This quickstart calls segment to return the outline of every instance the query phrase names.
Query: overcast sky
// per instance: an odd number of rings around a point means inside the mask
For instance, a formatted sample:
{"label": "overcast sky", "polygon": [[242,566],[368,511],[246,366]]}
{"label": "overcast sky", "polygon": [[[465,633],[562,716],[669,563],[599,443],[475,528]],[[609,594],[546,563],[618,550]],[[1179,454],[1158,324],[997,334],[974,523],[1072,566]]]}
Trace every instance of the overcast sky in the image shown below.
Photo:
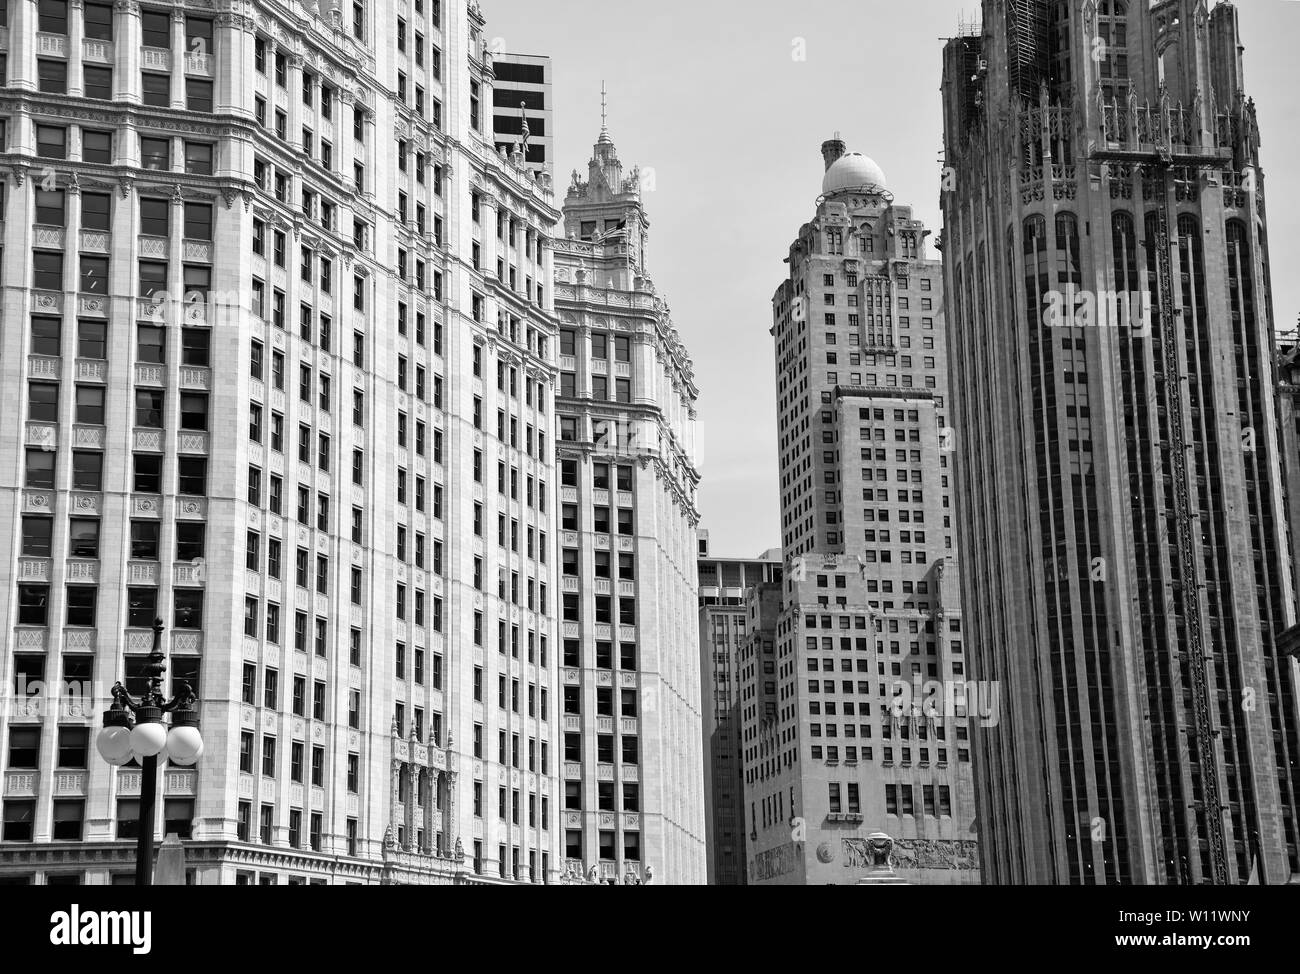
{"label": "overcast sky", "polygon": [[[710,530],[713,554],[751,556],[781,543],[770,297],[785,275],[784,259],[796,231],[813,215],[823,168],[819,144],[838,130],[851,149],[871,156],[883,167],[897,202],[910,204],[937,236],[942,123],[939,95],[942,40],[956,32],[960,17],[976,21],[980,3],[954,0],[655,0],[482,0],[489,38],[501,38],[505,50],[553,57],[557,187],[561,201],[574,167],[584,173],[599,131],[601,79],[609,90],[609,128],[625,166],[653,169],[654,189],[645,196],[652,227],[647,264],[693,357],[700,396],[702,458],[701,527]],[[1279,328],[1294,328],[1300,308],[1300,76],[1295,45],[1300,39],[1300,0],[1241,0],[1247,90],[1258,105],[1266,179],[1275,311]]]}

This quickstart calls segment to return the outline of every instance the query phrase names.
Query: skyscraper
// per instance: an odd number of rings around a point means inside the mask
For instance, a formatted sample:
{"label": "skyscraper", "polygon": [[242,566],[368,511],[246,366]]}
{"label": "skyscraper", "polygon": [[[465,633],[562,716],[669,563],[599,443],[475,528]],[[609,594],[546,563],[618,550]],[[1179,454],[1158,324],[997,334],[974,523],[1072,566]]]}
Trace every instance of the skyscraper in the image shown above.
{"label": "skyscraper", "polygon": [[[709,861],[708,876],[709,885],[743,885],[745,881],[745,824],[740,731],[741,727],[739,667],[741,651],[753,634],[754,626],[771,617],[773,622],[766,632],[768,646],[774,646],[774,615],[771,611],[761,616],[750,609],[749,590],[763,584],[770,593],[770,605],[779,605],[781,566],[780,551],[766,552],[757,558],[741,559],[715,557],[708,549],[708,532],[701,530],[699,569],[699,636],[702,701],[702,722]],[[775,683],[774,656],[758,667]]]}
{"label": "skyscraper", "polygon": [[206,752],[195,769],[162,770],[157,829],[182,835],[197,883],[441,883],[544,879],[559,868],[557,657],[554,652],[552,403],[557,331],[552,309],[550,229],[558,218],[548,181],[495,149],[483,106],[491,104],[492,74],[477,3],[307,3],[307,18],[281,2],[253,2],[240,14],[88,0],[9,4],[7,78],[0,119],[15,179],[4,187],[4,295],[0,374],[10,421],[0,433],[0,672],[7,695],[0,747],[5,762],[0,871],[30,881],[114,882],[130,871],[141,771],[108,766],[91,748],[108,687],[121,676],[135,691],[155,614],[167,624],[168,675],[197,689]]}
{"label": "skyscraper", "polygon": [[1286,499],[1286,523],[1288,527],[1293,580],[1300,574],[1297,567],[1300,556],[1300,494],[1300,327],[1287,333],[1278,332],[1277,337],[1275,378],[1277,383],[1276,402],[1279,458]]}
{"label": "skyscraper", "polygon": [[647,218],[636,169],[625,175],[614,144],[603,125],[584,180],[575,171],[563,207],[565,239],[556,241],[556,308],[561,320],[559,358],[560,565],[562,586],[563,818],[566,870],[609,882],[704,883],[706,874],[696,579],[698,471],[694,437],[697,392],[692,361],[646,266]]}
{"label": "skyscraper", "polygon": [[749,882],[771,883],[856,883],[870,868],[869,836],[880,831],[893,837],[901,874],[914,883],[972,883],[979,873],[973,838],[963,641],[951,499],[942,267],[926,253],[927,230],[906,205],[894,203],[880,167],[836,137],[821,146],[825,169],[815,218],[801,229],[788,254],[789,276],[773,297],[782,521],[786,563],[776,633],[775,688],[748,657],[741,685]]}
{"label": "skyscraper", "polygon": [[1276,639],[1295,619],[1279,469],[1264,186],[1254,105],[1245,95],[1237,10],[1228,3],[1015,0],[984,4],[983,30],[952,39],[944,54],[945,146],[944,241],[961,547],[968,561],[962,576],[972,674],[1001,687],[1003,717],[996,727],[974,728],[981,849],[988,879],[1002,883],[1202,883],[1283,882],[1300,868],[1300,762],[1294,662],[1277,656]]}
{"label": "skyscraper", "polygon": [[523,144],[525,122],[528,129],[525,163],[532,169],[553,174],[554,157],[553,104],[550,57],[501,53],[492,59],[495,82],[493,90],[493,133],[497,149],[512,152],[516,142]]}

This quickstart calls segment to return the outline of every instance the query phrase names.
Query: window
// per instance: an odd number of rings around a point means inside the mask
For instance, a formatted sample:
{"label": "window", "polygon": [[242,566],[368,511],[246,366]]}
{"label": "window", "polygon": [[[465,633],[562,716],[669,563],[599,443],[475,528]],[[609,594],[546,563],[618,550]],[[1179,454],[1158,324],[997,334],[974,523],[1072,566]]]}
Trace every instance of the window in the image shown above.
{"label": "window", "polygon": [[99,558],[99,523],[98,519],[74,518],[69,521],[69,554],[76,558]]}
{"label": "window", "polygon": [[73,488],[78,490],[97,491],[102,490],[102,476],[103,454],[85,451],[74,451],[73,458]]}
{"label": "window", "polygon": [[141,197],[140,202],[140,233],[149,236],[167,237],[170,231],[170,215],[171,205],[168,199]]}
{"label": "window", "polygon": [[[78,357],[83,359],[104,360],[106,356],[106,324],[102,322],[83,320],[78,320]],[[38,354],[47,354],[38,352],[34,348],[33,353]]]}
{"label": "window", "polygon": [[84,31],[86,38],[113,41],[113,4],[100,2],[86,2],[83,11]]}
{"label": "window", "polygon": [[142,46],[166,49],[171,49],[171,37],[170,14],[165,12],[147,11],[141,12],[142,34]]}
{"label": "window", "polygon": [[23,556],[48,558],[51,554],[51,544],[53,525],[53,519],[47,517],[25,516],[22,519],[22,552]]}
{"label": "window", "polygon": [[26,799],[5,799],[3,807],[3,828],[0,832],[0,840],[32,842],[35,810],[35,801]]}
{"label": "window", "polygon": [[140,142],[141,146],[141,166],[146,169],[155,170],[170,170],[170,160],[171,140],[166,138],[153,138],[141,136]]}
{"label": "window", "polygon": [[183,495],[202,496],[206,494],[207,459],[203,457],[179,456],[178,461],[178,492]]}
{"label": "window", "polygon": [[176,525],[177,559],[184,562],[192,562],[205,556],[205,545],[206,525],[201,522],[181,522]]}
{"label": "window", "polygon": [[207,18],[191,16],[185,16],[186,47],[189,52],[200,55],[205,55],[213,52],[213,21]]}
{"label": "window", "polygon": [[33,251],[33,287],[45,290],[63,290],[63,272],[64,262],[62,253],[46,251]]}
{"label": "window", "polygon": [[82,192],[82,208],[81,223],[82,229],[107,232],[111,229],[111,222],[112,208],[110,194]]}
{"label": "window", "polygon": [[174,590],[174,628],[197,630],[202,629],[203,607],[203,589],[178,589]]}
{"label": "window", "polygon": [[143,72],[142,77],[142,87],[141,91],[143,104],[155,107],[169,108],[171,103],[170,84],[170,75],[150,72]]}
{"label": "window", "polygon": [[182,364],[197,367],[208,367],[210,363],[210,333],[207,329],[193,328],[182,328]]}
{"label": "window", "polygon": [[144,389],[136,389],[135,422],[136,427],[159,429],[163,426],[163,394],[160,390]]}
{"label": "window", "polygon": [[151,297],[165,292],[167,287],[168,265],[166,261],[155,261],[139,260],[139,292],[142,297]]}
{"label": "window", "polygon": [[39,59],[37,63],[39,91],[46,93],[52,93],[65,94],[67,86],[67,63],[62,61]]}
{"label": "window", "polygon": [[65,205],[65,192],[61,190],[46,190],[37,188],[35,192],[35,215],[37,224],[63,228],[66,222]]}
{"label": "window", "polygon": [[76,422],[80,424],[95,425],[104,425],[104,413],[105,391],[103,387],[93,386],[78,386],[76,390]]}
{"label": "window", "polygon": [[68,31],[68,0],[40,0],[38,8],[38,28],[41,32],[67,35]]}
{"label": "window", "polygon": [[[312,784],[319,788],[325,784],[325,749],[320,746],[312,746]],[[348,819],[348,826],[355,840],[356,822],[352,819]]]}
{"label": "window", "polygon": [[53,840],[58,841],[81,841],[82,833],[82,820],[86,812],[86,802],[80,798],[64,798],[64,800],[56,800],[53,806]]}
{"label": "window", "polygon": [[67,128],[45,125],[36,125],[37,145],[37,155],[44,158],[61,159],[67,159]]}
{"label": "window", "polygon": [[154,454],[134,454],[134,465],[133,490],[140,493],[151,493],[155,494],[161,492],[161,456]]}
{"label": "window", "polygon": [[28,387],[28,418],[33,421],[53,423],[58,423],[58,409],[59,385],[52,383],[41,383],[31,382]]}
{"label": "window", "polygon": [[[82,157],[85,162],[101,164],[112,164],[112,132],[98,131],[82,129]],[[85,197],[83,193],[83,210],[85,205]]]}
{"label": "window", "polygon": [[34,489],[52,489],[54,485],[54,469],[55,453],[40,449],[28,449],[26,453],[26,463],[25,482],[27,487]]}
{"label": "window", "polygon": [[[8,760],[7,768],[12,769],[37,769],[39,765],[40,727],[14,727],[10,729]],[[32,682],[42,681],[44,674],[43,657],[23,655],[15,658],[18,665],[16,692],[27,693]]]}
{"label": "window", "polygon": [[186,202],[184,209],[184,237],[188,239],[207,241],[212,240],[213,208],[210,204],[205,204]]}
{"label": "window", "polygon": [[57,357],[61,355],[61,319],[56,317],[33,316],[31,320],[31,343],[30,354]]}
{"label": "window", "polygon": [[108,276],[109,262],[108,257],[81,255],[79,261],[79,279],[78,286],[81,291],[91,293],[106,293],[109,280]]}
{"label": "window", "polygon": [[66,625],[71,626],[94,628],[96,619],[97,588],[91,586],[69,586],[66,591],[67,604]]}
{"label": "window", "polygon": [[83,67],[84,77],[83,90],[86,98],[109,101],[113,99],[113,76],[111,68],[86,65]]}
{"label": "window", "polygon": [[185,172],[192,174],[211,175],[213,171],[213,148],[211,144],[191,142],[187,141],[184,145],[185,161]]}
{"label": "window", "polygon": [[[150,628],[157,615],[157,590],[153,588],[128,588],[128,626],[132,628]],[[157,548],[156,525],[151,525],[155,529],[153,559],[157,559]]]}

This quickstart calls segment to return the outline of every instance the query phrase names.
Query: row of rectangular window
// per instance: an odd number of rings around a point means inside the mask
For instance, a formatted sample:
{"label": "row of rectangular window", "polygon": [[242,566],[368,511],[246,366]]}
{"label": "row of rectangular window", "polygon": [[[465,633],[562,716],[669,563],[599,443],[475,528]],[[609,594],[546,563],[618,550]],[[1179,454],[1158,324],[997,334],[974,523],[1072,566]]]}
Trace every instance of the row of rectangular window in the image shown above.
{"label": "row of rectangular window", "polygon": [[[170,237],[172,226],[171,212],[174,203],[169,199],[140,196],[139,201],[139,233],[145,236]],[[81,230],[111,232],[113,213],[112,194],[84,191],[80,193],[81,205]],[[66,190],[38,188],[35,191],[35,224],[67,229]],[[183,204],[182,232],[186,240],[209,241],[213,240],[213,221],[214,207],[210,204],[187,201]]]}
{"label": "row of rectangular window", "polygon": [[[613,643],[608,641],[596,641],[594,656],[596,669],[613,670]],[[634,672],[637,668],[636,643],[619,643],[619,668],[626,672]],[[563,650],[563,666],[575,668],[582,666],[580,644],[579,639],[565,639]]]}
{"label": "row of rectangular window", "polygon": [[[634,782],[622,782],[622,807],[616,807],[615,782],[597,782],[597,810],[608,811],[639,812],[639,784]],[[566,781],[565,786],[565,811],[581,811],[583,807],[582,799],[583,781]]]}
{"label": "row of rectangular window", "polygon": [[[614,381],[614,396],[611,400],[609,393],[610,389],[608,377],[599,375],[591,376],[590,387],[590,397],[599,402],[611,401],[621,403],[631,403],[631,380],[619,378]],[[560,394],[561,398],[577,398],[576,374],[571,372],[561,372]]]}
{"label": "row of rectangular window", "polygon": [[[609,335],[602,332],[591,332],[591,359],[609,360]],[[615,362],[631,363],[631,340],[629,336],[613,335],[614,358]],[[571,329],[560,329],[560,355],[565,356],[575,356],[577,332]]]}
{"label": "row of rectangular window", "polygon": [[[616,835],[614,831],[600,830],[598,834],[598,852],[601,862],[614,862],[618,860]],[[580,830],[566,830],[566,858],[584,862],[584,833]],[[627,862],[640,862],[641,858],[640,832],[624,832],[623,860]]]}
{"label": "row of rectangular window", "polygon": [[[94,100],[110,101],[114,99],[112,68],[84,63],[82,70],[83,78],[83,97]],[[146,106],[172,108],[170,73],[141,72],[141,103]],[[41,93],[68,94],[68,61],[38,58],[38,89]],[[185,89],[185,107],[188,111],[211,114],[214,109],[214,86],[212,81],[200,78],[186,77],[184,81]]]}
{"label": "row of rectangular window", "polygon": [[[100,520],[96,518],[74,518],[69,519],[68,538],[69,558],[96,559],[100,557]],[[48,558],[51,554],[54,520],[51,516],[23,515],[21,524],[23,556]],[[176,561],[191,562],[205,557],[206,526],[203,522],[181,521],[175,525]],[[160,521],[131,521],[130,556],[133,560],[159,561]]]}
{"label": "row of rectangular window", "polygon": [[[68,585],[65,592],[66,613],[65,624],[72,627],[95,628],[97,620],[98,588],[92,585]],[[18,589],[18,625],[43,627],[49,625],[50,586],[46,584],[19,584]],[[204,591],[200,589],[176,588],[174,594],[172,629],[203,630]],[[128,628],[150,628],[157,615],[157,588],[128,588]]]}
{"label": "row of rectangular window", "polygon": [[[173,138],[140,134],[139,138],[140,154],[140,167],[147,170],[170,171],[172,163]],[[114,163],[113,132],[87,129],[83,127],[81,131],[81,162],[109,165]],[[68,127],[37,123],[36,128],[36,155],[42,158],[64,160],[68,158]],[[214,144],[184,140],[183,145],[184,173],[210,176],[214,170]],[[6,127],[0,126],[0,134],[4,133]]]}
{"label": "row of rectangular window", "polygon": [[[110,274],[110,257],[82,254],[79,258],[73,290],[88,294],[109,294]],[[64,275],[65,253],[61,251],[33,250],[33,287],[38,290],[65,291]],[[170,266],[167,260],[139,260],[138,264],[137,293],[139,297],[150,298],[169,292]],[[197,292],[207,295],[211,290],[212,270],[210,266],[186,263],[182,267],[182,294]]]}
{"label": "row of rectangular window", "polygon": [[[28,382],[28,417],[30,421],[56,424],[59,420],[59,383]],[[76,390],[74,421],[79,424],[101,426],[105,425],[105,387],[97,385],[77,385]],[[144,429],[163,429],[165,391],[153,389],[136,389],[134,427]],[[180,398],[180,430],[205,433],[208,429],[208,415],[209,397],[202,393],[181,393]]]}
{"label": "row of rectangular window", "polygon": [[[498,818],[503,821],[508,821],[517,826],[521,826],[520,802],[521,792],[517,789],[510,790],[509,795],[505,786],[498,789]],[[537,828],[537,795],[530,793],[528,797],[527,827]],[[541,796],[541,827],[543,831],[550,831],[549,801],[548,796]],[[483,818],[481,782],[475,781],[474,812],[476,817]],[[506,846],[502,845],[500,849],[500,874],[505,877],[505,854]],[[518,863],[518,849],[514,849],[514,873],[516,880],[519,876]]]}
{"label": "row of rectangular window", "polygon": [[[28,448],[25,455],[25,487],[36,490],[55,490],[57,452],[39,448]],[[102,490],[103,454],[96,451],[73,450],[71,487],[75,490],[98,492]],[[133,455],[132,491],[141,494],[158,494],[162,492],[164,458],[161,454],[137,453]],[[178,459],[178,493],[202,497],[206,492],[207,458],[181,455]]]}
{"label": "row of rectangular window", "polygon": [[[520,714],[520,680],[516,678],[510,681],[509,703],[507,703],[507,677],[501,673],[498,677],[498,708],[502,710],[510,709],[513,713]],[[481,666],[474,666],[473,700],[478,703],[484,703],[483,682],[485,669]],[[538,717],[539,697],[537,685],[530,683],[527,687],[527,716]],[[544,687],[540,689],[540,707],[541,719],[545,722],[549,722],[548,692]],[[505,730],[499,735],[499,750],[501,763],[505,764]],[[518,735],[515,735],[514,750],[514,766],[518,768]],[[531,749],[533,744],[530,740],[530,770],[534,770]],[[546,746],[543,743],[543,762],[545,766]]]}
{"label": "row of rectangular window", "polygon": [[[86,699],[92,694],[95,656],[89,653],[69,652],[61,656],[63,684],[60,690],[74,700]],[[47,654],[19,651],[13,655],[13,695],[19,699],[30,697],[35,686],[47,687]],[[174,696],[180,683],[186,683],[201,696],[201,657],[173,654],[169,662],[170,691]],[[123,659],[123,682],[128,692],[137,697],[149,689],[148,655],[127,653]]]}
{"label": "row of rectangular window", "polygon": [[[263,844],[270,845],[273,841],[274,805],[262,804],[259,813],[257,840]],[[238,803],[236,832],[238,840],[246,842],[252,841],[251,822],[252,802],[242,801]],[[317,852],[322,851],[323,813],[311,811],[309,821],[308,848]],[[301,809],[291,809],[289,814],[288,837],[290,847],[303,848],[301,837]],[[349,818],[347,822],[347,841],[348,855],[357,855],[357,820]],[[246,885],[249,881],[246,874],[241,873],[236,882],[237,885]],[[262,884],[267,885],[267,878],[264,873]]]}
{"label": "row of rectangular window", "polygon": [[[114,3],[98,0],[86,0],[81,5],[72,0],[39,0],[37,26],[38,32],[65,36],[69,36],[69,11],[81,8],[82,32],[87,39],[113,41],[115,24]],[[142,46],[170,50],[172,46],[172,11],[153,10],[146,8],[139,11]],[[212,18],[186,14],[182,16],[185,50],[207,53],[214,47],[214,22]],[[7,2],[0,5],[0,26],[7,26]]]}
{"label": "row of rectangular window", "polygon": [[[62,318],[53,316],[31,315],[31,343],[29,354],[39,356],[62,357]],[[77,358],[107,361],[109,322],[90,319],[77,319]],[[136,362],[140,364],[165,364],[167,331],[161,326],[138,324],[137,329]],[[181,329],[181,365],[206,368],[210,366],[210,331],[206,328],[185,327]]]}
{"label": "row of rectangular window", "polygon": [[[565,761],[569,763],[578,763],[582,761],[582,734],[573,732],[565,733]],[[608,764],[614,762],[614,736],[607,734],[597,734],[597,763]],[[621,740],[622,760],[624,764],[635,765],[639,761],[638,738],[633,735],[622,735]]]}
{"label": "row of rectangular window", "polygon": [[[3,805],[3,825],[0,831],[0,840],[10,842],[32,842],[34,838],[34,825],[37,802],[33,799],[6,798]],[[55,841],[82,841],[85,821],[85,799],[60,799],[53,800],[52,807],[51,839]],[[168,797],[163,799],[164,834],[174,834],[183,839],[191,838],[194,813],[194,799]],[[117,799],[116,838],[120,840],[133,839],[138,836],[139,799]]]}
{"label": "row of rectangular window", "polygon": [[[274,735],[263,734],[260,755],[255,751],[256,735],[251,731],[241,731],[238,767],[241,773],[252,774],[260,772],[263,776],[277,777],[278,740]],[[304,784],[304,742],[292,741],[290,749],[290,779],[293,783]],[[323,788],[324,778],[325,747],[313,744],[311,754],[310,785]],[[360,755],[349,751],[347,758],[346,786],[349,794],[356,794],[359,788],[360,768]],[[352,691],[359,696],[360,691]]]}

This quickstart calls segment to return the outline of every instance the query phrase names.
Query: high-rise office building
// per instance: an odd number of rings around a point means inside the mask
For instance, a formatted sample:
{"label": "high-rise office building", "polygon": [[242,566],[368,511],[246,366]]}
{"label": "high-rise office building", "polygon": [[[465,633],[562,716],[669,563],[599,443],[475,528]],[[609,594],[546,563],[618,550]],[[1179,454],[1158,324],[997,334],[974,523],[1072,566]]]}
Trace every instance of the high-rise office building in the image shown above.
{"label": "high-rise office building", "polygon": [[[714,556],[708,549],[708,531],[699,531],[699,643],[702,684],[702,725],[707,816],[708,878],[709,885],[743,885],[745,881],[743,782],[741,759],[738,667],[741,651],[753,629],[748,596],[749,589],[766,584],[778,599],[781,570],[781,552],[774,550],[752,559],[731,559]],[[774,657],[766,661],[761,668],[772,666]],[[769,643],[774,632],[768,631]]]}
{"label": "high-rise office building", "polygon": [[498,151],[512,152],[516,143],[523,145],[525,123],[528,131],[525,162],[528,167],[539,172],[553,173],[554,145],[551,61],[550,57],[501,53],[493,58],[494,85],[493,90],[493,134]]}
{"label": "high-rise office building", "polygon": [[563,822],[566,870],[609,882],[704,883],[706,872],[696,581],[698,471],[694,445],[696,386],[690,357],[645,266],[648,225],[636,170],[625,175],[609,133],[602,128],[585,181],[575,174],[563,206],[565,238],[555,242],[556,308],[560,318],[559,367],[560,566],[562,586]]}
{"label": "high-rise office building", "polygon": [[109,767],[92,747],[109,686],[120,677],[137,693],[155,615],[165,620],[169,678],[196,689],[206,749],[196,768],[162,769],[156,829],[181,835],[197,883],[441,883],[542,880],[559,869],[558,743],[552,381],[558,339],[552,309],[550,231],[558,217],[548,183],[496,151],[486,113],[494,87],[478,5],[427,0],[401,5],[253,2],[238,14],[161,3],[7,3],[7,78],[0,121],[15,180],[4,187],[0,382],[12,421],[0,433],[0,672],[8,699],[0,734],[4,779],[0,872],[23,881],[107,883],[130,877],[141,770]]}
{"label": "high-rise office building", "polygon": [[[1284,493],[1293,579],[1300,577],[1300,513],[1300,326],[1287,333],[1279,333],[1276,349],[1276,409],[1279,459],[1284,488]],[[1300,612],[1300,592],[1296,592],[1297,600],[1297,612]]]}
{"label": "high-rise office building", "polygon": [[1008,883],[1278,883],[1300,870],[1300,766],[1295,663],[1277,654],[1277,639],[1295,620],[1276,432],[1274,347],[1259,136],[1253,103],[1246,97],[1237,9],[1228,3],[1015,0],[984,4],[983,28],[951,40],[944,52],[945,147],[944,241],[962,572],[972,676],[1000,686],[1003,716],[996,727],[974,727],[981,845],[987,880]]}
{"label": "high-rise office building", "polygon": [[[872,838],[882,833],[893,839],[893,862],[902,881],[919,884],[973,884],[979,881],[978,847],[973,828],[974,795],[966,727],[977,718],[996,719],[995,703],[964,682],[959,631],[930,626],[933,621],[959,622],[960,597],[954,562],[940,559],[927,574],[925,608],[884,611],[858,557],[821,554],[794,564],[778,586],[761,586],[750,593],[751,634],[740,655],[739,680],[745,753],[748,873],[749,884],[855,884],[872,875]],[[786,679],[771,680],[769,666]]]}
{"label": "high-rise office building", "polygon": [[750,883],[854,883],[871,869],[870,835],[891,835],[901,876],[916,883],[974,882],[979,864],[973,843],[966,693],[947,435],[948,413],[942,267],[926,253],[927,230],[907,206],[894,203],[880,167],[836,138],[822,145],[825,170],[815,218],[801,229],[788,254],[789,276],[773,296],[782,518],[786,565],[775,644],[776,693],[768,691],[766,674],[751,667],[741,681],[748,876]]}

